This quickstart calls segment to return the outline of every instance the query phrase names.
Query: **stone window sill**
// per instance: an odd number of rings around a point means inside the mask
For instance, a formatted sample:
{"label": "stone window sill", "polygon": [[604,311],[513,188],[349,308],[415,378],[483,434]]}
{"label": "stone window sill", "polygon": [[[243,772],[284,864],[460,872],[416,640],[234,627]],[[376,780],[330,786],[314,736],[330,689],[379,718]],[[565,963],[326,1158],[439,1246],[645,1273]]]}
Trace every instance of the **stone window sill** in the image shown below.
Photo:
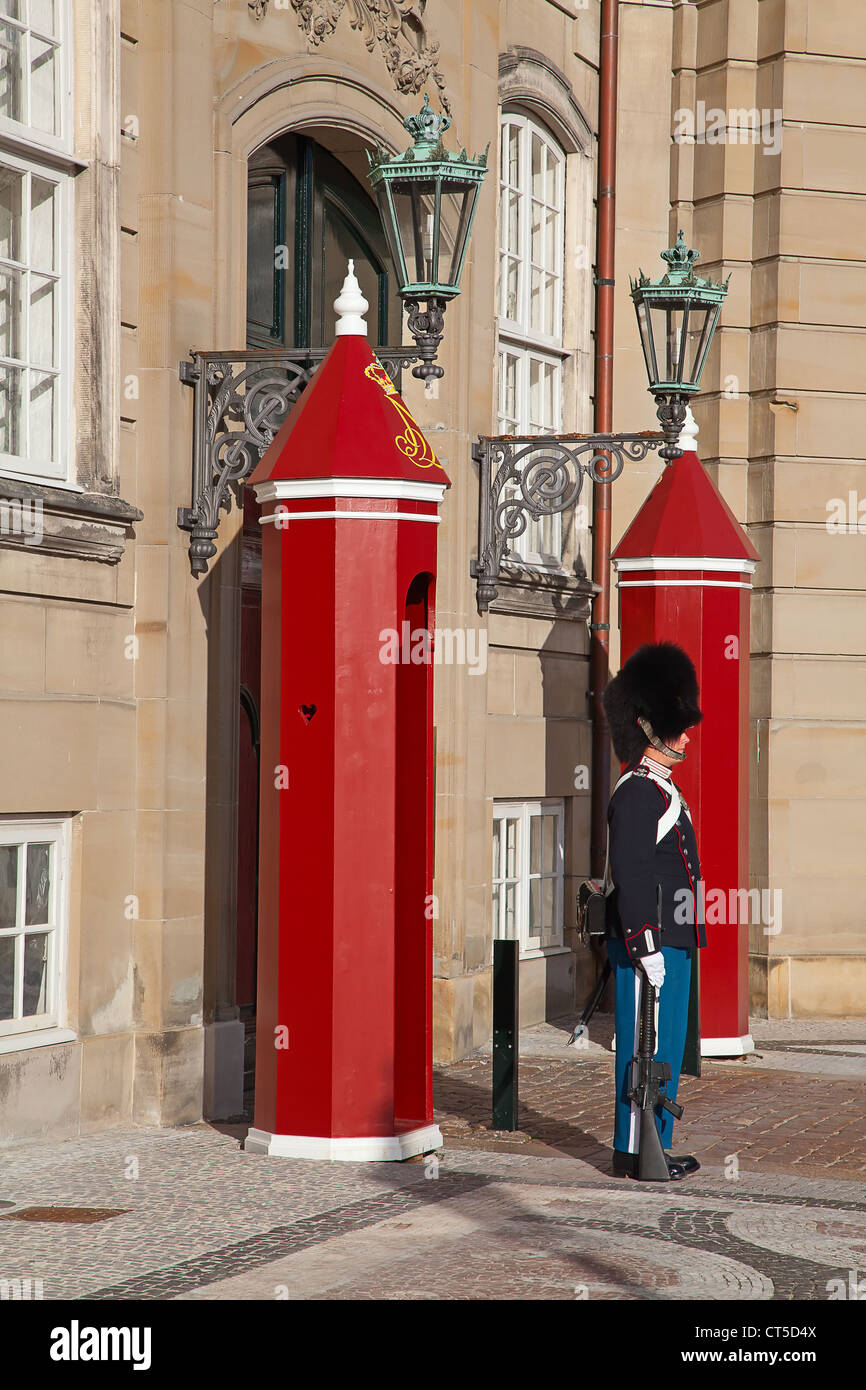
{"label": "stone window sill", "polygon": [[591,601],[598,588],[590,579],[556,568],[526,565],[507,560],[500,568],[496,581],[499,593],[490,605],[490,612],[547,619],[556,618],[573,622],[586,621],[591,615]]}
{"label": "stone window sill", "polygon": [[[116,496],[79,492],[53,486],[26,482],[0,476],[0,548],[116,564],[123,556],[127,541],[133,536],[132,524],[143,519],[143,512]],[[33,534],[32,522],[34,504],[40,509],[41,535]]]}
{"label": "stone window sill", "polygon": [[0,1055],[20,1052],[43,1046],[56,1045],[78,1041],[77,1034],[68,1028],[53,1027],[34,1030],[0,1037]]}

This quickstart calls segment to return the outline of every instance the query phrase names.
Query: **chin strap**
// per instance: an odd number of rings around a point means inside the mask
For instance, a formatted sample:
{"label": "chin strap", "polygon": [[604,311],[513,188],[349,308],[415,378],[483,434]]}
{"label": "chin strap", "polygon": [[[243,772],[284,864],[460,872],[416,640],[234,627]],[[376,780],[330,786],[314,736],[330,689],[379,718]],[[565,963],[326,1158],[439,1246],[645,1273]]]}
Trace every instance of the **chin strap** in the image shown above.
{"label": "chin strap", "polygon": [[639,715],[636,721],[651,745],[658,751],[678,762],[685,760],[687,754],[683,751],[677,751],[670,748],[658,738],[649,722]]}

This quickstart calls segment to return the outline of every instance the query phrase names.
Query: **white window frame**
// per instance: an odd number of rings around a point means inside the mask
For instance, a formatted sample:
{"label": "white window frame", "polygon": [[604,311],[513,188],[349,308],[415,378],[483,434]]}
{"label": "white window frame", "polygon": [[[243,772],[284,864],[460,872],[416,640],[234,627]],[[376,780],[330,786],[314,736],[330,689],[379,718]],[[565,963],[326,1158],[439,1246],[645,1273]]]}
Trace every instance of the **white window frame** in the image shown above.
{"label": "white window frame", "polygon": [[[0,141],[0,165],[32,175],[55,185],[57,192],[57,206],[55,232],[57,240],[57,284],[55,308],[56,370],[54,437],[56,442],[56,459],[31,459],[31,455],[0,454],[0,477],[8,477],[27,482],[42,482],[69,487],[73,432],[71,424],[73,409],[71,386],[74,340],[72,293],[72,271],[73,181],[70,176],[49,165],[7,152]],[[0,358],[0,366],[17,365],[18,359]],[[25,301],[20,312],[29,314],[29,304]],[[29,218],[29,207],[23,211],[23,218]],[[23,365],[30,371],[29,361]]]}
{"label": "white window frame", "polygon": [[[35,153],[39,151],[50,154],[72,154],[73,139],[72,0],[58,0],[59,16],[58,30],[55,36],[47,36],[29,25],[29,0],[25,7],[26,19],[14,20],[0,13],[0,20],[21,31],[24,37],[25,55],[29,55],[30,35],[35,32],[38,37],[55,39],[59,56],[56,98],[58,103],[59,131],[52,134],[32,125],[0,115],[0,139],[6,137],[20,147],[22,143]],[[25,71],[29,73],[29,62],[25,62]]]}
{"label": "white window frame", "polygon": [[[47,984],[47,1013],[27,1017],[0,1020],[0,1053],[28,1046],[74,1038],[75,1034],[66,1029],[68,959],[69,871],[70,828],[68,819],[34,817],[0,821],[0,845],[50,842],[53,846],[49,917],[52,923]],[[0,939],[40,932],[40,925],[25,929],[17,920],[23,913],[26,873],[19,873],[18,904],[15,929],[0,930]],[[22,954],[16,950],[16,959]]]}
{"label": "white window frame", "polygon": [[[528,115],[506,111],[501,116],[500,139],[499,298],[499,329],[502,336],[515,338],[521,344],[562,351],[565,206],[565,151],[542,124]],[[534,134],[554,153],[557,160],[555,196],[561,231],[556,242],[556,260],[552,273],[558,278],[554,307],[554,332],[548,335],[530,327],[531,253],[531,207],[533,202],[531,184],[531,139]],[[517,257],[518,269],[517,318],[511,319],[504,310],[505,284],[501,271],[504,256],[508,253],[503,245],[503,234],[507,213],[503,194],[513,187],[520,194]],[[507,181],[507,138],[509,126],[519,129],[519,160],[521,171],[521,182],[512,186]]]}
{"label": "white window frame", "polygon": [[[494,801],[493,838],[500,837],[500,868],[504,869],[504,838],[500,826],[506,820],[517,820],[516,875],[512,878],[502,873],[499,878],[491,877],[491,891],[494,898],[493,939],[509,939],[505,926],[505,894],[500,890],[497,917],[494,887],[509,882],[515,882],[515,932],[511,939],[519,939],[521,958],[545,955],[566,949],[564,945],[564,801],[560,798]],[[530,881],[535,878],[552,878],[554,882],[554,927],[550,940],[543,942],[540,935],[529,935]],[[554,816],[556,837],[553,872],[549,873],[530,874],[530,819],[543,816]]]}
{"label": "white window frame", "polygon": [[[497,370],[498,378],[497,427],[500,432],[521,435],[560,433],[562,428],[562,389],[563,361],[569,355],[562,347],[565,253],[565,187],[566,153],[546,128],[531,116],[507,110],[502,113],[500,128],[500,165],[498,241],[498,335]],[[552,273],[557,276],[553,334],[545,334],[531,328],[530,315],[532,220],[531,153],[533,136],[537,136],[556,156],[555,204],[561,230],[556,239],[556,258]],[[562,522],[559,513],[548,519],[550,550],[542,549],[542,524],[529,520],[525,531],[511,543],[520,561],[531,566],[560,569],[562,565]],[[531,422],[531,367],[534,362],[552,369],[552,417],[547,428]],[[520,193],[517,254],[504,245],[508,213],[507,196],[513,189]],[[506,311],[506,257],[513,257],[517,264],[517,317],[509,318]],[[516,360],[516,389],[513,416],[505,413],[505,357]],[[519,131],[519,184],[509,184],[508,135],[510,127]]]}

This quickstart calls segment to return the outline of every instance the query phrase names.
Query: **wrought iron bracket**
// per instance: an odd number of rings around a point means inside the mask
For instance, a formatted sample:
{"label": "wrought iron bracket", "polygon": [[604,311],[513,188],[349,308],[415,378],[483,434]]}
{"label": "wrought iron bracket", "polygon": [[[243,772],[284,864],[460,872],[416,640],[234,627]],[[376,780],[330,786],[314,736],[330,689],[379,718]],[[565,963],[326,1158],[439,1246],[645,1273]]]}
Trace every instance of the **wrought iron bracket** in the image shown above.
{"label": "wrought iron bracket", "polygon": [[614,482],[623,471],[626,461],[639,462],[664,443],[677,457],[683,452],[662,435],[651,431],[629,434],[480,437],[471,454],[478,465],[480,490],[478,558],[469,566],[476,583],[478,613],[486,612],[498,593],[497,581],[511,542],[525,532],[529,520],[565,512],[578,504],[586,477],[598,485]]}
{"label": "wrought iron bracket", "polygon": [[[189,548],[191,571],[196,577],[205,573],[216,551],[220,514],[231,510],[233,500],[239,503],[242,484],[249,477],[326,355],[326,351],[302,349],[291,351],[258,350],[194,352],[178,365],[180,382],[193,388],[192,478],[190,507],[178,508],[178,526],[190,534]],[[376,348],[378,358],[398,388],[401,373],[420,357],[412,348]]]}

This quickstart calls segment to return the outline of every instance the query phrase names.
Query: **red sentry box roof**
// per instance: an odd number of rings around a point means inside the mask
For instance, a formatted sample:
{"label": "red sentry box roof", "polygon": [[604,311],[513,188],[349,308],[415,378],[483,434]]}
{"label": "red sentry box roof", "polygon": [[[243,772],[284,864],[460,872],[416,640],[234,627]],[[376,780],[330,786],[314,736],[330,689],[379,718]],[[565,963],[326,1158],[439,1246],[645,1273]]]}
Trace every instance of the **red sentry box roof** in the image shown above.
{"label": "red sentry box roof", "polygon": [[665,470],[613,552],[613,559],[655,557],[697,557],[759,560],[760,556],[748,538],[728,505],[703,467],[694,451],[687,451]]}
{"label": "red sentry box roof", "polygon": [[313,479],[339,477],[425,481],[450,487],[450,479],[364,336],[348,334],[337,338],[309,384],[248,480],[250,484],[287,479]]}

